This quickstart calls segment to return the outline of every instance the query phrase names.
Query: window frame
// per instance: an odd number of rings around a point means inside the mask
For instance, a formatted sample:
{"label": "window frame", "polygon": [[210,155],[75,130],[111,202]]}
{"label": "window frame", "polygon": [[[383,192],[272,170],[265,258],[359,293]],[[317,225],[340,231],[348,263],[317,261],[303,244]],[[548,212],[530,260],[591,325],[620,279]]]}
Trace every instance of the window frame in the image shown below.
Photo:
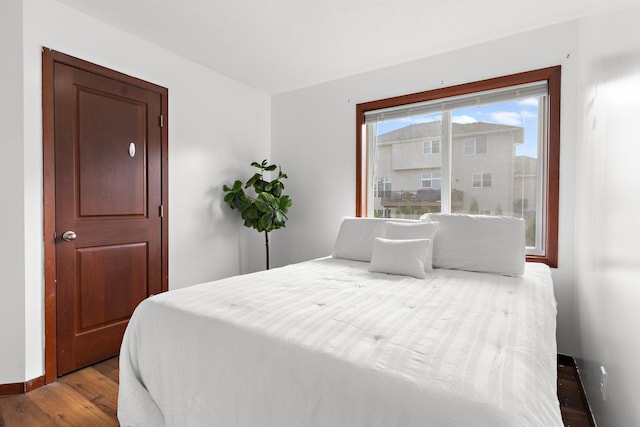
{"label": "window frame", "polygon": [[[472,173],[471,181],[472,183],[472,188],[492,188],[492,184],[493,180],[492,177],[492,173],[482,172],[478,172],[480,173]],[[481,184],[478,186],[474,185],[477,181]],[[479,179],[476,179],[476,176],[479,176]],[[488,175],[489,179],[487,180],[486,178]]]}
{"label": "window frame", "polygon": [[[434,187],[434,181],[440,181],[441,183],[441,176],[441,172],[437,172],[429,171],[427,172],[422,172],[420,189],[427,189],[431,190],[433,189],[437,189],[437,187]],[[423,185],[425,181],[429,181],[431,185],[427,187]],[[425,178],[425,174],[429,174],[430,178]],[[434,178],[434,174],[436,174],[440,175],[440,176]]]}
{"label": "window frame", "polygon": [[[392,181],[390,176],[382,176],[378,181],[374,183],[374,197],[381,197],[388,192],[392,191],[391,190]],[[380,188],[380,184],[382,184],[382,191]],[[387,185],[389,188],[389,190],[387,190]],[[383,195],[380,195],[382,193]]]}
{"label": "window frame", "polygon": [[[424,140],[422,146],[423,144],[422,154],[429,155],[435,154],[439,154],[440,152],[440,140],[438,139],[430,139],[428,140]],[[428,142],[429,150],[425,150],[425,144],[427,144]],[[434,152],[434,146],[438,148]]]}
{"label": "window frame", "polygon": [[546,186],[546,194],[544,205],[545,228],[543,232],[544,240],[543,246],[544,254],[540,255],[527,254],[526,260],[530,262],[542,262],[556,269],[558,262],[559,185],[560,154],[561,65],[535,70],[431,90],[356,104],[356,217],[366,216],[367,210],[368,190],[367,186],[368,172],[365,115],[367,111],[376,110],[489,90],[546,80],[548,89],[548,120],[546,152],[546,165],[543,182]]}
{"label": "window frame", "polygon": [[[484,151],[480,152],[478,150],[478,140],[479,136],[469,137],[465,138],[464,141],[463,154],[466,156],[471,156],[484,155],[489,153],[488,145],[488,138],[483,134],[483,140],[482,144],[484,145]],[[471,141],[472,143],[473,152],[467,153],[467,149],[470,145]]]}

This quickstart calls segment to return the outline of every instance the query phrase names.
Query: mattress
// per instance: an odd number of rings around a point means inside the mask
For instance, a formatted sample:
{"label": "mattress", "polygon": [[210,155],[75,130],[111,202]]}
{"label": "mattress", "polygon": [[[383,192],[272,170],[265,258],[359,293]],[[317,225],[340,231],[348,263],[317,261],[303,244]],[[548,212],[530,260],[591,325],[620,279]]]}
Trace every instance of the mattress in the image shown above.
{"label": "mattress", "polygon": [[555,301],[550,271],[546,265],[527,263],[524,276],[512,277],[437,268],[424,279],[368,272],[368,263],[330,258],[324,258],[258,273],[237,276],[152,296],[138,306],[127,328],[121,349],[118,418],[123,426],[218,426],[275,427],[326,426],[330,427],[421,426],[562,426],[556,391]]}

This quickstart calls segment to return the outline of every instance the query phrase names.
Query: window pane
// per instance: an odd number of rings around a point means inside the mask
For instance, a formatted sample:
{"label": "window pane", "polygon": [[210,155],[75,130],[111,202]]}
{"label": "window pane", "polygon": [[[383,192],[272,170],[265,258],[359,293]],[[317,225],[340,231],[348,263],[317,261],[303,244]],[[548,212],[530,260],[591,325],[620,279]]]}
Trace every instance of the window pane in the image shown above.
{"label": "window pane", "polygon": [[490,174],[483,174],[482,180],[483,182],[483,187],[492,187],[492,175]]}
{"label": "window pane", "polygon": [[[430,114],[375,123],[367,124],[367,137],[369,144],[375,155],[370,161],[370,167],[373,171],[372,183],[379,181],[381,177],[387,177],[389,185],[384,194],[374,190],[374,197],[370,204],[376,216],[398,218],[418,218],[424,213],[441,211],[441,175],[442,159],[439,140],[442,134],[442,114]],[[425,156],[420,154],[430,154]]]}
{"label": "window pane", "polygon": [[[544,96],[520,100],[515,100],[452,111],[452,158],[451,175],[452,191],[457,190],[462,199],[451,205],[451,213],[482,213],[520,217],[525,218],[527,233],[527,246],[534,248],[539,244],[539,234],[536,228],[536,211],[542,208],[538,202],[537,196],[542,184],[538,173],[539,169],[538,158],[543,142],[539,134],[540,104],[545,102]],[[469,155],[471,151],[471,141],[474,141],[473,155]],[[470,184],[468,176],[473,176]]]}
{"label": "window pane", "polygon": [[464,142],[464,154],[467,155],[474,155],[475,153],[475,139],[473,138],[466,138]]}
{"label": "window pane", "polygon": [[488,139],[486,135],[482,135],[484,136],[479,136],[475,138],[476,144],[475,151],[476,149],[475,154],[486,154],[487,152],[487,139]]}
{"label": "window pane", "polygon": [[423,142],[423,153],[426,154],[436,154],[440,152],[440,146],[439,141],[432,140],[428,140]]}

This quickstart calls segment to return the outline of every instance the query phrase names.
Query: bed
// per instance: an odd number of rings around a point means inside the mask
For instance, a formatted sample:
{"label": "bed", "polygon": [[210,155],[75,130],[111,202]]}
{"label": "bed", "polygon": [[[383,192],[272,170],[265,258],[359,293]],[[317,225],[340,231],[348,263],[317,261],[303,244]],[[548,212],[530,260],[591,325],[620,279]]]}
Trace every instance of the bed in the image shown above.
{"label": "bed", "polygon": [[[430,239],[385,239],[388,221],[355,221],[350,230],[343,222],[332,256],[261,272],[233,277],[152,296],[138,306],[125,333],[120,356],[119,420],[123,426],[243,426],[262,427],[313,426],[348,427],[401,426],[562,426],[556,391],[555,301],[550,270],[546,265],[521,262],[517,274],[500,274],[441,267],[446,260],[446,220],[441,220],[437,233],[428,232]],[[389,274],[375,259],[381,254],[394,257],[377,246],[380,241],[411,242],[429,240],[428,248],[421,253],[424,275],[409,269]],[[400,259],[389,268],[395,268],[411,255],[403,248]],[[367,260],[356,260],[358,249]]]}

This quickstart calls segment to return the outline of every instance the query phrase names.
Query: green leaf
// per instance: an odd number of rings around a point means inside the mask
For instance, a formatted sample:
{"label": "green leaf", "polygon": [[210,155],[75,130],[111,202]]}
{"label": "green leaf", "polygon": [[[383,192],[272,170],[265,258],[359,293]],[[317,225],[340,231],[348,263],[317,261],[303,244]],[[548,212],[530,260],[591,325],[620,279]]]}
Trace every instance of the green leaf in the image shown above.
{"label": "green leaf", "polygon": [[277,165],[273,164],[268,166],[267,166],[263,169],[266,171],[272,171],[276,169],[277,167]]}
{"label": "green leaf", "polygon": [[247,182],[244,188],[255,187],[255,183],[262,180],[262,175],[259,173],[255,173]]}
{"label": "green leaf", "polygon": [[241,194],[240,198],[239,198],[241,202],[241,208],[244,210],[248,208],[253,205],[254,201],[253,199],[243,194]]}
{"label": "green leaf", "polygon": [[254,207],[250,206],[250,207],[246,209],[243,213],[243,217],[246,219],[251,219],[255,220],[259,218],[259,214],[258,210]]}
{"label": "green leaf", "polygon": [[284,184],[277,180],[274,180],[270,182],[272,189],[270,192],[272,194],[276,197],[280,197],[284,188]]}
{"label": "green leaf", "polygon": [[255,201],[255,204],[258,210],[262,212],[267,213],[276,209],[277,209],[278,205],[277,199],[273,195],[264,192],[259,194]]}
{"label": "green leaf", "polygon": [[223,191],[228,192],[233,191],[235,192],[241,190],[242,186],[242,182],[240,180],[236,180],[231,188],[226,185],[227,184],[223,185]]}
{"label": "green leaf", "polygon": [[273,212],[269,212],[267,213],[266,213],[261,217],[259,222],[261,227],[266,231],[271,231],[276,228],[274,226],[275,213]]}
{"label": "green leaf", "polygon": [[253,219],[245,219],[244,224],[244,226],[249,228],[253,228],[259,231],[261,231],[259,228],[259,224],[257,220]]}
{"label": "green leaf", "polygon": [[289,210],[288,209],[292,206],[292,201],[288,195],[283,195],[285,196],[281,196],[278,200],[278,208],[285,213]]}
{"label": "green leaf", "polygon": [[256,193],[260,193],[266,191],[265,188],[266,187],[268,183],[265,181],[261,179],[257,181],[256,181],[253,186]]}
{"label": "green leaf", "polygon": [[276,228],[280,228],[285,226],[285,223],[287,219],[286,215],[281,211],[279,209],[276,213],[274,222],[278,227]]}
{"label": "green leaf", "polygon": [[244,193],[240,187],[236,192],[234,189],[229,189],[223,200],[225,203],[229,204],[232,209],[238,209],[242,211],[243,209],[250,201]]}
{"label": "green leaf", "polygon": [[[236,193],[227,193],[224,198],[224,202],[228,204],[232,204],[233,201],[236,197]],[[233,206],[232,207],[233,209]]]}

